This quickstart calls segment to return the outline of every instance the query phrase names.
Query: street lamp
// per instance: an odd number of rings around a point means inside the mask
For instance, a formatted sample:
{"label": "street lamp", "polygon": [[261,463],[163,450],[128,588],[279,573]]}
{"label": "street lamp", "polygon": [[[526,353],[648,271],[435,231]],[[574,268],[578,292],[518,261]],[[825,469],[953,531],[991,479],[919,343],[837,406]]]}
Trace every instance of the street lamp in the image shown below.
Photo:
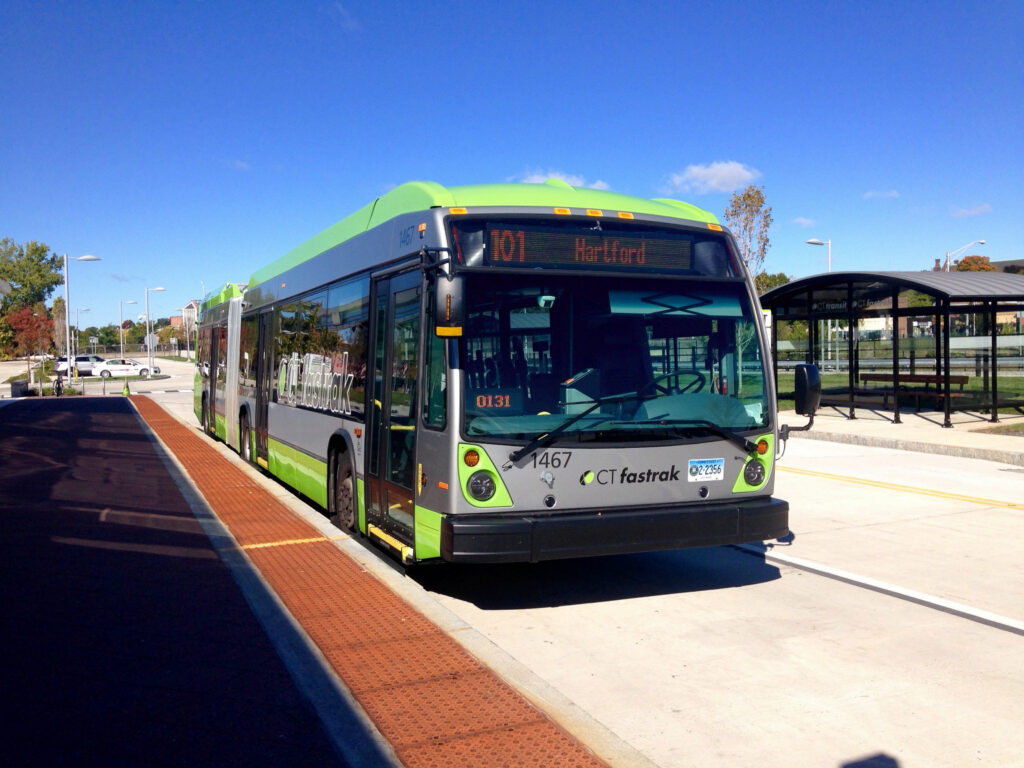
{"label": "street lamp", "polygon": [[119,300],[119,315],[120,323],[119,327],[120,335],[120,354],[122,358],[124,357],[123,326],[123,304],[137,304],[137,301],[133,300]]}
{"label": "street lamp", "polygon": [[967,249],[976,244],[984,245],[987,242],[983,239],[973,241],[953,251],[946,253],[944,268],[944,271],[949,272],[950,270],[951,257],[955,257]]}
{"label": "street lamp", "polygon": [[148,353],[148,363],[147,378],[151,378],[153,367],[153,353],[151,339],[151,322],[148,296],[149,292],[165,291],[166,290],[162,285],[154,288],[145,288],[146,316],[146,342]]}
{"label": "street lamp", "polygon": [[79,313],[82,311],[92,311],[88,308],[76,308],[76,321],[75,328],[76,332],[75,337],[75,354],[77,355],[80,350],[80,334]]}
{"label": "street lamp", "polygon": [[828,250],[827,261],[828,266],[827,270],[830,274],[831,270],[831,240],[824,242],[817,238],[813,238],[806,241],[807,244],[819,246],[826,245]]}
{"label": "street lamp", "polygon": [[[831,274],[831,240],[825,241],[815,238],[807,239],[806,243],[817,246],[827,246],[827,271]],[[832,340],[833,334],[831,317],[827,321],[827,358],[831,361],[832,353]],[[836,352],[836,369],[838,372],[838,349]]]}
{"label": "street lamp", "polygon": [[[72,357],[70,349],[71,344],[70,339],[70,312],[68,270],[68,256],[66,252],[63,256],[63,266],[65,290],[65,308],[66,354],[67,370],[69,381],[73,381],[74,374],[75,370],[72,364]],[[99,258],[92,255],[84,255],[79,257],[72,257],[73,260],[80,261],[99,261]]]}

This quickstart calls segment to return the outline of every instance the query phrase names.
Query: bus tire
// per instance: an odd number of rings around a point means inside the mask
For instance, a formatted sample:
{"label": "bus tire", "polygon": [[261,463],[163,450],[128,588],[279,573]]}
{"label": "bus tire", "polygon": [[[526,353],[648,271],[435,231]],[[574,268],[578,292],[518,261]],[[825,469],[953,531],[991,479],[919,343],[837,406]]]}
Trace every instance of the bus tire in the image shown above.
{"label": "bus tire", "polygon": [[348,453],[339,451],[332,453],[332,477],[329,518],[334,525],[342,530],[355,531],[357,527],[357,521],[355,497],[355,479]]}
{"label": "bus tire", "polygon": [[247,415],[243,413],[240,418],[239,425],[239,453],[242,459],[248,463],[253,464],[251,435]]}

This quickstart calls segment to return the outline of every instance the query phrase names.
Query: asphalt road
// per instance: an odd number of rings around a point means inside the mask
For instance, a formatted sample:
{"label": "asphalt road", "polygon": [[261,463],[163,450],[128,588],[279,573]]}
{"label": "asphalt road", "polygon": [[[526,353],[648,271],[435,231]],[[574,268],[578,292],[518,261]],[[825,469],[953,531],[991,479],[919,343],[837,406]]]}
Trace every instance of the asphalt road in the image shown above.
{"label": "asphalt road", "polygon": [[125,398],[63,398],[0,402],[0,609],[4,662],[0,680],[4,763],[13,766],[168,766],[345,765],[308,701],[296,688],[282,661]]}

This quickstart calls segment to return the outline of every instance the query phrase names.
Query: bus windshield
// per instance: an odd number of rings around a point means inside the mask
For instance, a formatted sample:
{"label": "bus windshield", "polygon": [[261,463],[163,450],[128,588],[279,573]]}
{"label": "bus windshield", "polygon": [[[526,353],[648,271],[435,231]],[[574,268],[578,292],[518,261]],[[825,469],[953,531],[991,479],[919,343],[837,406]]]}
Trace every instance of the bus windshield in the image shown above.
{"label": "bus windshield", "polygon": [[538,269],[519,274],[466,274],[466,317],[460,351],[464,385],[465,435],[528,442],[548,433],[550,439],[602,442],[653,441],[761,430],[769,426],[768,390],[759,327],[743,280],[664,279],[554,275]]}

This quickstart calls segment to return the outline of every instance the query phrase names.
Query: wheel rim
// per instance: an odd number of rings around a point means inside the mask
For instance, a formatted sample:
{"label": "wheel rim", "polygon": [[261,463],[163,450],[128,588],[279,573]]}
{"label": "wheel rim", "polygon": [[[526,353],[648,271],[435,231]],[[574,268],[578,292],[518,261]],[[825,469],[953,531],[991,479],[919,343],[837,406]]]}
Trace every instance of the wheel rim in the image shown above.
{"label": "wheel rim", "polygon": [[356,526],[353,481],[352,473],[347,461],[339,458],[338,463],[337,477],[335,485],[335,501],[336,519],[338,527],[354,531]]}

